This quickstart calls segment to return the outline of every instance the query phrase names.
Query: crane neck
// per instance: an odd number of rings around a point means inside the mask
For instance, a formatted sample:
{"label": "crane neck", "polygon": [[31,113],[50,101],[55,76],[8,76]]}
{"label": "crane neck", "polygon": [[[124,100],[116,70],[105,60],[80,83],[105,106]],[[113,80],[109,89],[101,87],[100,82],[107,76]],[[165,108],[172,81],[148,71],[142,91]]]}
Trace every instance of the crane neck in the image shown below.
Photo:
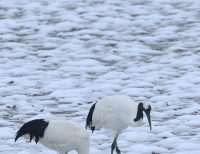
{"label": "crane neck", "polygon": [[138,105],[137,115],[135,119],[134,118],[134,122],[136,122],[140,120],[141,119],[143,119],[143,105],[144,104],[140,103]]}
{"label": "crane neck", "polygon": [[136,118],[132,119],[131,120],[130,125],[134,127],[140,126],[142,124],[143,116],[143,104],[141,103],[139,103],[138,106]]}

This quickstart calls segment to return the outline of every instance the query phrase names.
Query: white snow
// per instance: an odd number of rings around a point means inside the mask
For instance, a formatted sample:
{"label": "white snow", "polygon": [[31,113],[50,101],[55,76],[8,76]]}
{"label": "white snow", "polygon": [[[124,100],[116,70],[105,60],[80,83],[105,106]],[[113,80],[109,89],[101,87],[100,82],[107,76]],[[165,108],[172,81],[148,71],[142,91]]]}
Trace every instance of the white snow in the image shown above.
{"label": "white snow", "polygon": [[[27,121],[38,118],[65,118],[85,125],[85,119],[92,104],[104,96],[120,94],[127,95],[137,102],[146,101],[152,106],[152,132],[149,129],[147,120],[144,116],[143,125],[137,128],[130,127],[119,136],[118,145],[122,153],[130,154],[134,153],[141,154],[164,153],[183,154],[200,154],[200,115],[200,11],[200,0],[139,0],[130,1],[112,0],[76,0],[72,1],[62,0],[51,1],[45,0],[18,0],[14,1],[0,0],[0,6],[0,135],[0,154],[21,154],[44,153],[55,154],[57,152],[47,149],[40,144],[30,143],[21,137],[15,144],[14,140],[16,131]],[[101,154],[110,153],[110,148],[113,138],[105,129],[95,130],[93,134],[88,130],[91,135],[91,154]],[[70,154],[76,154],[73,150]]]}

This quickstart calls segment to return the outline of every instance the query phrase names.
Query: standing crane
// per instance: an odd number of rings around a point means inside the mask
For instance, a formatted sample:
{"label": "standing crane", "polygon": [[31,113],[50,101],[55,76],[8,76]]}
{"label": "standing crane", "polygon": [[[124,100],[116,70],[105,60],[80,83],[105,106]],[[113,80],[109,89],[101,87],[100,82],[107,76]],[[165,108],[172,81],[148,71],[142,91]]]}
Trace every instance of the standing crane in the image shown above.
{"label": "standing crane", "polygon": [[90,154],[90,138],[89,134],[82,125],[79,124],[72,121],[61,119],[48,120],[40,119],[36,119],[26,123],[17,131],[15,141],[16,142],[18,138],[24,135],[29,134],[30,136],[30,143],[33,138],[35,140],[36,144],[39,142],[46,147],[56,151],[60,154],[64,154],[62,153],[68,154],[68,152],[72,150],[76,150],[79,154]]}
{"label": "standing crane", "polygon": [[130,97],[122,95],[116,95],[112,96],[107,96],[103,98],[96,103],[92,105],[88,114],[86,121],[86,129],[89,128],[92,130],[92,134],[95,129],[95,127],[103,127],[109,131],[112,135],[114,138],[114,140],[111,146],[111,154],[113,154],[114,149],[116,149],[117,154],[121,154],[121,153],[118,147],[117,142],[118,135],[129,126],[133,126],[134,127],[140,126],[142,124],[143,116],[143,111],[146,113],[148,120],[150,128],[151,130],[151,119],[150,115],[151,107],[148,103],[144,102],[139,103],[138,106],[136,104]]}

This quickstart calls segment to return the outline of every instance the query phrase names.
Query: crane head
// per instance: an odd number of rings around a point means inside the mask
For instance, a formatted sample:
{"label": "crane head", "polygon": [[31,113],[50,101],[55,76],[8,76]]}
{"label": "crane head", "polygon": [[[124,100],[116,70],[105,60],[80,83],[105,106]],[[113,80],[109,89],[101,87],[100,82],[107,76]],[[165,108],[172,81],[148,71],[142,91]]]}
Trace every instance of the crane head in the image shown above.
{"label": "crane head", "polygon": [[151,106],[146,102],[142,102],[143,104],[143,110],[146,114],[148,121],[149,122],[150,130],[152,130],[151,121],[150,110],[151,112]]}

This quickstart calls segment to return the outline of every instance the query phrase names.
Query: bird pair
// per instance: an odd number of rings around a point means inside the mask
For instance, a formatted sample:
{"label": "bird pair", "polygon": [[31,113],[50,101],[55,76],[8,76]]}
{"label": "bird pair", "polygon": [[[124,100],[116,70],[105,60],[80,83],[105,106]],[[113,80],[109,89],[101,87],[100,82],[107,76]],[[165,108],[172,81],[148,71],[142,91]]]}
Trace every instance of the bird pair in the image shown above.
{"label": "bird pair", "polygon": [[80,154],[90,154],[90,138],[89,134],[86,130],[89,127],[93,132],[95,129],[95,127],[103,127],[111,133],[114,138],[114,140],[111,146],[111,154],[113,154],[114,149],[116,149],[117,154],[121,154],[121,153],[117,145],[117,138],[119,134],[129,126],[136,127],[142,125],[143,115],[143,111],[146,113],[148,120],[150,128],[151,130],[151,119],[150,115],[151,107],[148,103],[144,102],[139,103],[138,106],[136,104],[130,97],[122,95],[117,95],[113,96],[108,96],[103,98],[96,103],[92,105],[88,114],[86,121],[86,125],[86,129],[83,126],[74,122],[68,120],[60,119],[54,119],[50,120],[38,119],[30,121],[26,123],[20,128],[16,134],[15,142],[19,137],[28,134],[30,135],[30,142],[34,138],[37,145],[38,141],[45,146],[56,151],[60,154],[67,153],[72,150],[76,150]]}

